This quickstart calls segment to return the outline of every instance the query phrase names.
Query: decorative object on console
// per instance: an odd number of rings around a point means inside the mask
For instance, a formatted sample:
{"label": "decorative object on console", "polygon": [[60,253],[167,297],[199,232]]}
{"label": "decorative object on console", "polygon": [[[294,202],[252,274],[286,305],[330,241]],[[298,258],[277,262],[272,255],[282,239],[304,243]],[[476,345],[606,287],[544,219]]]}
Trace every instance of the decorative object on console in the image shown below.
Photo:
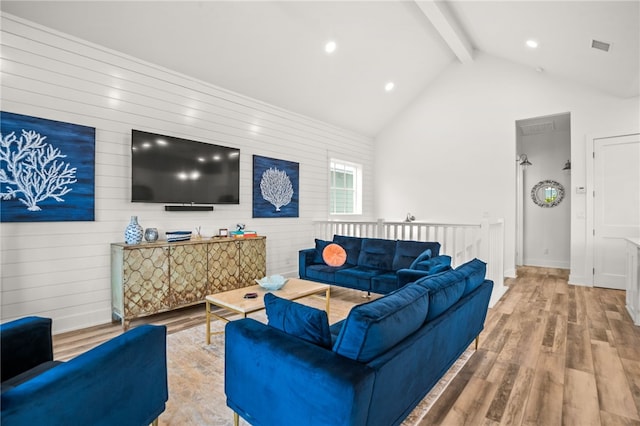
{"label": "decorative object on console", "polygon": [[266,217],[299,217],[299,163],[253,155],[253,218]]}
{"label": "decorative object on console", "polygon": [[142,226],[138,222],[137,216],[131,216],[130,222],[125,230],[125,244],[140,244],[142,240],[143,236],[143,230]]}
{"label": "decorative object on console", "polygon": [[171,232],[166,232],[167,242],[187,241],[191,239],[191,236],[192,232],[190,231],[169,231]]}
{"label": "decorative object on console", "polygon": [[410,213],[407,213],[407,215],[405,221],[406,222],[412,222],[416,220],[415,216]]}
{"label": "decorative object on console", "polygon": [[12,113],[2,111],[0,115],[0,173],[0,222],[95,221],[95,128]]}
{"label": "decorative object on console", "polygon": [[220,228],[219,231],[218,236],[223,237],[228,237],[228,229],[226,228]]}
{"label": "decorative object on console", "polygon": [[570,171],[571,169],[571,164],[570,160],[567,160],[562,170],[565,171]]}
{"label": "decorative object on console", "polygon": [[273,275],[271,276],[267,276],[261,279],[255,279],[256,282],[263,288],[269,291],[276,291],[282,288],[286,283],[287,279],[281,275]]}
{"label": "decorative object on console", "polygon": [[144,233],[144,237],[147,242],[154,242],[158,240],[158,232],[157,228],[147,228]]}
{"label": "decorative object on console", "polygon": [[197,240],[201,240],[202,238],[201,230],[201,226],[197,226],[196,228],[195,226],[195,234],[193,237],[193,239]]}

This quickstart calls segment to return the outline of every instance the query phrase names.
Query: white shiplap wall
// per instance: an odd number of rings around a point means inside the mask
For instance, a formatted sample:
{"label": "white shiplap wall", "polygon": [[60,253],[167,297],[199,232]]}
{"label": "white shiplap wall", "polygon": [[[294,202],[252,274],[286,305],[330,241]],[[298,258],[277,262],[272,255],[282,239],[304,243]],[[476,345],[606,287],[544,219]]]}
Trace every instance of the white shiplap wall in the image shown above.
{"label": "white shiplap wall", "polygon": [[[258,101],[6,14],[1,14],[1,110],[10,112],[94,127],[96,131],[96,220],[92,222],[2,223],[0,228],[2,322],[27,315],[53,317],[55,333],[110,322],[110,243],[123,241],[123,232],[131,215],[137,215],[142,227],[157,227],[161,232],[179,229],[191,230],[200,225],[205,236],[215,234],[219,228],[233,228],[239,222],[267,237],[267,272],[293,275],[297,273],[297,250],[313,245],[313,220],[327,219],[327,179],[328,157],[335,157],[364,164],[364,217],[370,219],[373,206],[371,182],[373,171],[373,141],[369,138]],[[162,204],[130,203],[130,136],[131,128],[241,148],[241,204],[216,206],[214,212],[165,212]],[[298,162],[300,166],[300,218],[253,219],[251,202],[252,158],[254,154]]]}

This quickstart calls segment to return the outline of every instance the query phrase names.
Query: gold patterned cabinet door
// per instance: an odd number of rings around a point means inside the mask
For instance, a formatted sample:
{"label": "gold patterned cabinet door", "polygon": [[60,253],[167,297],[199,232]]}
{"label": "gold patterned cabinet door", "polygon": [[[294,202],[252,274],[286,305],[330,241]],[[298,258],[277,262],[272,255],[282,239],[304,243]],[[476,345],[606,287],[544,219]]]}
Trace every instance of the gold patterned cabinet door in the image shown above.
{"label": "gold patterned cabinet door", "polygon": [[169,289],[169,272],[168,249],[164,247],[156,247],[152,248],[145,248],[124,250],[123,265],[123,284],[124,320],[167,310],[170,306]]}
{"label": "gold patterned cabinet door", "polygon": [[208,279],[209,285],[208,294],[212,294],[237,288],[239,273],[239,260],[238,262],[239,252],[238,247],[235,241],[222,241],[208,244]]}
{"label": "gold patterned cabinet door", "polygon": [[170,302],[171,306],[178,306],[196,303],[203,300],[208,293],[207,276],[207,248],[205,244],[197,244],[193,245],[182,245],[170,246],[169,266],[170,276]]}
{"label": "gold patterned cabinet door", "polygon": [[260,279],[266,276],[266,238],[260,238],[258,239],[247,239],[238,242],[240,246],[240,272],[239,287],[249,286],[255,284],[255,279]]}

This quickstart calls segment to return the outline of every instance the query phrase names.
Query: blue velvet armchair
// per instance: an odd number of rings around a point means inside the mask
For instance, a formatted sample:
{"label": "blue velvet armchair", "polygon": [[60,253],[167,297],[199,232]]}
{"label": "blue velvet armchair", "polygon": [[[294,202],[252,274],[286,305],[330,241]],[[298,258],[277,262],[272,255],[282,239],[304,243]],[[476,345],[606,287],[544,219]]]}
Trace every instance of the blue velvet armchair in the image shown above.
{"label": "blue velvet armchair", "polygon": [[0,419],[3,425],[67,425],[76,424],[141,426],[156,422],[158,417],[164,410],[168,395],[166,351],[166,326],[144,325],[130,330],[66,362],[54,361],[53,356],[50,318],[28,317],[0,325],[1,410]]}

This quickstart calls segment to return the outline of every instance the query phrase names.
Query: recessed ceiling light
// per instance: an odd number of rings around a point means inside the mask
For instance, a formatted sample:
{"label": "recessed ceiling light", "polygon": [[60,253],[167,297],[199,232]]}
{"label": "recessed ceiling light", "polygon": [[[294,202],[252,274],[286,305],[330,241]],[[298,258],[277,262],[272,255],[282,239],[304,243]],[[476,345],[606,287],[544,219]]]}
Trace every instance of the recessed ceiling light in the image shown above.
{"label": "recessed ceiling light", "polygon": [[530,39],[526,41],[526,45],[530,48],[534,49],[538,47],[538,42],[536,40]]}
{"label": "recessed ceiling light", "polygon": [[395,86],[396,85],[392,82],[387,82],[385,85],[385,91],[389,92],[393,90]]}
{"label": "recessed ceiling light", "polygon": [[325,44],[325,52],[329,54],[333,53],[336,50],[337,46],[336,42],[334,41],[330,41]]}

